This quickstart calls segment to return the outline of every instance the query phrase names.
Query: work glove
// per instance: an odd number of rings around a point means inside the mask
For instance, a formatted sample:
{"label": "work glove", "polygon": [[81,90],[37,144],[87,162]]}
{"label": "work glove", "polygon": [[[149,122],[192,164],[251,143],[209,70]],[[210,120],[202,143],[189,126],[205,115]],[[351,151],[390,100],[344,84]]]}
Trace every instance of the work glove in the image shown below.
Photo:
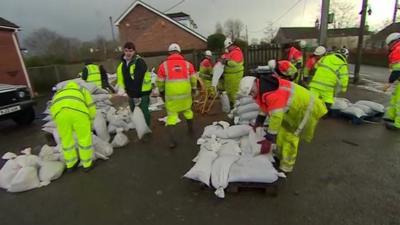
{"label": "work glove", "polygon": [[135,106],[139,106],[141,102],[141,98],[133,98],[133,101]]}
{"label": "work glove", "polygon": [[266,154],[270,152],[271,151],[272,143],[272,142],[266,139],[264,139],[256,143],[261,145],[260,154]]}

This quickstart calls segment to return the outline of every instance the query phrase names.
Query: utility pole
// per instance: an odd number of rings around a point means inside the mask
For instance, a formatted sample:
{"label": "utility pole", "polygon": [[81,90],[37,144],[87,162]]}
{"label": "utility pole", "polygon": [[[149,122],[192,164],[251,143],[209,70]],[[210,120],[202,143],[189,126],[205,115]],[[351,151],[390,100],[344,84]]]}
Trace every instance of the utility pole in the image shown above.
{"label": "utility pole", "polygon": [[248,29],[246,24],[245,28],[246,30],[246,40],[248,43]]}
{"label": "utility pole", "polygon": [[321,14],[320,33],[319,40],[319,44],[325,46],[326,48],[327,42],[327,38],[328,22],[328,18],[329,10],[330,0],[322,0]]}
{"label": "utility pole", "polygon": [[355,67],[354,72],[354,78],[353,83],[355,83],[356,84],[359,80],[360,64],[361,66],[362,54],[363,42],[365,26],[366,22],[367,10],[368,0],[363,0],[362,7],[360,14],[361,14],[361,19],[360,24],[358,41],[357,54]]}
{"label": "utility pole", "polygon": [[113,28],[112,17],[110,16],[109,18],[111,30],[112,36],[113,41],[115,42],[116,41],[115,36],[114,29]]}
{"label": "utility pole", "polygon": [[397,14],[397,13],[399,9],[398,4],[398,0],[396,0],[395,3],[394,11],[392,23],[395,23],[396,22]]}

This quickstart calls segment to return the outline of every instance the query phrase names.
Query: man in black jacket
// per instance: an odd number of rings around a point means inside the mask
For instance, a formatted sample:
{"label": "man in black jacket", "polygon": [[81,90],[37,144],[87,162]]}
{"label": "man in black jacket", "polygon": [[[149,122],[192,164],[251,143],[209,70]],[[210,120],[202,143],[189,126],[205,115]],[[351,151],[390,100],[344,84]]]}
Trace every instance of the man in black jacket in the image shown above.
{"label": "man in black jacket", "polygon": [[117,69],[117,83],[119,88],[124,88],[126,92],[130,99],[129,102],[132,113],[134,110],[135,106],[139,106],[143,112],[146,120],[147,125],[150,126],[151,119],[149,109],[148,109],[150,101],[150,94],[152,89],[151,80],[151,73],[147,71],[147,66],[144,60],[140,56],[136,54],[136,50],[135,45],[131,42],[127,42],[124,46],[124,54],[122,55],[121,62]]}

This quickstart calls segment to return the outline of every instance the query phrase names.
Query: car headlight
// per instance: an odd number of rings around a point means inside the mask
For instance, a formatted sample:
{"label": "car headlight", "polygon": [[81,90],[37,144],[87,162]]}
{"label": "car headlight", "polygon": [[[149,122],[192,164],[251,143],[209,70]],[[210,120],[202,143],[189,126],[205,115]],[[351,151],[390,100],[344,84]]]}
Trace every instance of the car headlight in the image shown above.
{"label": "car headlight", "polygon": [[24,98],[26,95],[26,93],[22,91],[20,91],[17,93],[19,98]]}

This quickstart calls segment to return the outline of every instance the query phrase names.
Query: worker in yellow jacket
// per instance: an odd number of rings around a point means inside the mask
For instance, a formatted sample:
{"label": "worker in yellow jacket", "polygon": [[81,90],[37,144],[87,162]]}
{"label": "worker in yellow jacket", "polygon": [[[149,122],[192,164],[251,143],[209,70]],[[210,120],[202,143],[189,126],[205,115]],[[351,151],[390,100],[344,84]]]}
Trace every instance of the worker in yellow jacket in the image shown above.
{"label": "worker in yellow jacket", "polygon": [[[85,172],[90,171],[94,165],[92,161],[93,154],[92,137],[92,124],[96,115],[96,109],[89,91],[81,87],[76,82],[71,81],[54,95],[51,102],[50,112],[52,117],[55,122],[60,139],[66,166],[68,171],[73,171],[79,164],[79,160],[82,164]],[[77,143],[74,142],[76,137]],[[79,150],[79,154],[77,153],[77,149]]]}

